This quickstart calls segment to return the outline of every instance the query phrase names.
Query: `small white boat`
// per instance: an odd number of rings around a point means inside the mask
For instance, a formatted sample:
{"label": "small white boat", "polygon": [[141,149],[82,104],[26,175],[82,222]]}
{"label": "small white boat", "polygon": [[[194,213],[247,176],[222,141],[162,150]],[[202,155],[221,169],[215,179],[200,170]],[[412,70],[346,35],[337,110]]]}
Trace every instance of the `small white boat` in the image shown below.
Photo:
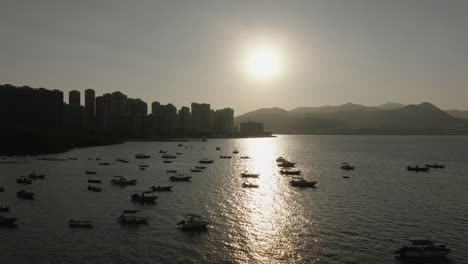
{"label": "small white boat", "polygon": [[199,215],[195,214],[187,214],[183,220],[176,224],[179,227],[183,230],[201,230],[206,229],[207,226],[210,222],[203,218]]}

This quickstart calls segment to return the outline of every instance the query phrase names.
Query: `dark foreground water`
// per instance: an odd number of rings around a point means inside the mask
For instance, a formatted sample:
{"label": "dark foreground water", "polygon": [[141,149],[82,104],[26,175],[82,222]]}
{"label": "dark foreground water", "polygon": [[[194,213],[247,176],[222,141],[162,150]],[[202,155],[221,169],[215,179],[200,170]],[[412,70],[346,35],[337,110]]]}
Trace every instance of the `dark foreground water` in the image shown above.
{"label": "dark foreground water", "polygon": [[[120,145],[79,149],[51,157],[73,157],[79,159],[66,161],[40,161],[35,157],[13,159],[30,162],[22,164],[0,164],[0,185],[6,189],[0,196],[0,206],[11,206],[10,216],[20,217],[18,228],[0,228],[0,263],[284,263],[401,263],[392,256],[407,236],[423,236],[445,242],[454,250],[446,263],[468,263],[468,137],[370,136],[280,136],[276,138],[256,139],[222,139],[205,142],[184,142],[182,148],[175,142],[131,142]],[[194,177],[191,182],[174,183],[173,192],[156,194],[160,197],[156,205],[141,205],[130,202],[130,195],[154,185],[171,185],[165,169],[176,169]],[[289,176],[279,175],[275,160],[279,155],[298,163],[297,168],[303,171],[304,178],[319,181],[316,188],[299,189],[288,186]],[[14,179],[33,170],[46,173],[46,179],[35,181],[28,189],[36,193],[36,201],[18,200],[15,192],[22,188]],[[176,228],[176,224],[187,213],[198,213],[210,219],[212,223],[205,232],[184,232]],[[121,226],[116,219],[123,209],[138,209],[150,218],[149,225],[135,227]],[[446,164],[447,168],[424,173],[407,172],[405,167],[410,164],[425,164],[429,162]],[[96,178],[102,179],[103,193],[96,193],[87,191],[87,169],[97,170]],[[245,170],[261,173],[260,178],[249,180],[260,185],[259,189],[242,189],[240,173]],[[95,229],[70,229],[67,224],[69,218],[89,219],[95,223]],[[138,179],[137,185],[122,188],[108,183],[116,174]],[[201,173],[189,173],[201,158],[212,158],[216,161]],[[163,164],[159,150],[183,153],[171,164]],[[355,171],[345,173],[351,179],[342,179],[344,174],[339,168],[341,162],[348,162],[357,167]],[[152,154],[151,159],[143,161],[132,158],[137,153]],[[97,161],[87,159],[98,157],[111,162],[111,166],[99,166]],[[219,159],[219,155],[230,155],[235,147],[241,152],[230,159]],[[117,157],[131,160],[126,164],[114,162]],[[145,171],[140,171],[138,165],[143,163],[151,166]],[[250,160],[239,159],[241,155],[250,155]]]}

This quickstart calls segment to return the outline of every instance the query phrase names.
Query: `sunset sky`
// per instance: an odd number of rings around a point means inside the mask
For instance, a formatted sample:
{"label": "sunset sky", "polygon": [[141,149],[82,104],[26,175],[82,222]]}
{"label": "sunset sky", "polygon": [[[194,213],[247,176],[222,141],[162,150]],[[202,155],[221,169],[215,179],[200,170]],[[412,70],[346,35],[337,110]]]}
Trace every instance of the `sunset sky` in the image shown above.
{"label": "sunset sky", "polygon": [[290,109],[301,106],[337,105],[350,102],[368,105],[378,105],[386,102],[417,103],[428,101],[444,109],[468,109],[468,0],[383,0],[225,1],[221,0],[131,1],[122,0],[104,1],[93,0],[79,1],[43,1],[3,0],[0,9],[0,83],[57,89],[65,91],[94,88],[98,95],[108,92],[120,91],[134,98],[140,98],[149,103],[156,100],[162,103],[173,103],[178,107],[189,106],[191,102],[207,102],[214,108],[233,107],[236,115],[264,107],[279,107]]}

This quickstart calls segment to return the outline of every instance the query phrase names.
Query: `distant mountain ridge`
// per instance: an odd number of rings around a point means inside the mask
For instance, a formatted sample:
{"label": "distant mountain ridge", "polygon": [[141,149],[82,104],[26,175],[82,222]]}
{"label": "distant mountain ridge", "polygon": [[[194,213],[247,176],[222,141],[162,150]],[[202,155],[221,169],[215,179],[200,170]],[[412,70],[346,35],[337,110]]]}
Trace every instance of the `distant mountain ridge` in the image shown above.
{"label": "distant mountain ridge", "polygon": [[[427,102],[415,105],[404,105],[397,103],[388,103],[375,107],[370,107],[357,104],[349,103],[338,106],[308,107],[299,107],[289,111],[279,108],[263,108],[239,116],[234,119],[236,124],[247,121],[256,121],[264,123],[264,130],[275,133],[300,134],[468,134],[468,111],[446,112]],[[466,119],[462,118],[466,115]]]}

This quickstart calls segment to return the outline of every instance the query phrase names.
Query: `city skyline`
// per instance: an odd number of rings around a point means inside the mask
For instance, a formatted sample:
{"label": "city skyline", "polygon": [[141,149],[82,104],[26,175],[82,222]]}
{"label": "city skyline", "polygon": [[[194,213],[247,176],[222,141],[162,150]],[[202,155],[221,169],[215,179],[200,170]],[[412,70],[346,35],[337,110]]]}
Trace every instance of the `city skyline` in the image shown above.
{"label": "city skyline", "polygon": [[467,110],[468,106],[464,98],[468,97],[467,81],[468,57],[468,35],[464,25],[468,24],[466,1],[335,1],[243,1],[215,3],[211,1],[179,2],[140,2],[136,5],[121,1],[104,2],[70,1],[6,1],[0,17],[0,32],[5,36],[12,36],[0,44],[0,49],[9,51],[3,54],[0,75],[2,83],[59,89],[65,92],[91,87],[101,94],[117,90],[148,102],[150,98],[179,105],[190,105],[190,100],[213,102],[214,109],[228,104],[241,114],[263,107],[279,107],[287,109],[304,106],[340,105],[349,102],[367,105],[378,105],[389,101],[407,104],[429,101],[442,108]]}

